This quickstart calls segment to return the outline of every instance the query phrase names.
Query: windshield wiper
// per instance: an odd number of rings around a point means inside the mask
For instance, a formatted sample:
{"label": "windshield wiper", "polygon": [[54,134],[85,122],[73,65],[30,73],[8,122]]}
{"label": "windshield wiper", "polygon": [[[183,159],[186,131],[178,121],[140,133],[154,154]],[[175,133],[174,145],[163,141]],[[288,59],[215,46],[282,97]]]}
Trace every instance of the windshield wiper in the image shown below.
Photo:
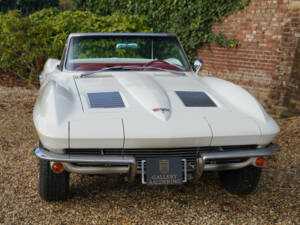
{"label": "windshield wiper", "polygon": [[86,72],[80,75],[81,78],[84,77],[100,72],[111,70],[118,69],[125,69],[124,66],[112,66],[108,67],[105,67],[99,70],[92,71],[88,72]]}
{"label": "windshield wiper", "polygon": [[80,75],[80,78],[88,76],[96,73],[101,72],[112,70],[119,69],[123,70],[138,69],[144,69],[142,70],[149,69],[153,69],[161,71],[169,72],[183,75],[185,74],[184,71],[170,70],[164,69],[159,67],[145,66],[113,66],[109,67],[106,67],[99,70],[87,72]]}

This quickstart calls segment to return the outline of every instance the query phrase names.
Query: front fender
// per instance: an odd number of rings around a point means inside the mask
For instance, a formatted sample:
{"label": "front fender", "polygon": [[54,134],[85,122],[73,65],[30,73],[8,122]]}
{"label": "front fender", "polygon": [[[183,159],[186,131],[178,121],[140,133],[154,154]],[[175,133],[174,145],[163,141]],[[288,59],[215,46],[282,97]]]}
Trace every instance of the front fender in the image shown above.
{"label": "front fender", "polygon": [[271,142],[274,137],[278,134],[280,130],[278,125],[276,123],[266,112],[261,104],[247,91],[243,88],[228,81],[223,80],[218,78],[204,76],[199,78],[202,83],[214,93],[219,96],[222,100],[227,105],[233,110],[238,111],[249,117],[253,119],[259,127],[261,131],[261,144],[267,144]]}
{"label": "front fender", "polygon": [[248,92],[243,88],[228,81],[217,78],[211,77],[200,77],[201,81],[205,84],[205,86],[209,88],[219,96],[225,102],[230,105],[236,110],[248,115],[249,116],[261,121],[264,122],[266,121],[268,116],[264,109],[258,101]]}
{"label": "front fender", "polygon": [[68,135],[69,117],[75,107],[76,102],[74,97],[71,91],[62,86],[54,80],[51,80],[44,85],[40,89],[33,113],[33,119],[35,127],[39,136],[40,140],[45,147],[51,150],[66,148],[68,147]]}

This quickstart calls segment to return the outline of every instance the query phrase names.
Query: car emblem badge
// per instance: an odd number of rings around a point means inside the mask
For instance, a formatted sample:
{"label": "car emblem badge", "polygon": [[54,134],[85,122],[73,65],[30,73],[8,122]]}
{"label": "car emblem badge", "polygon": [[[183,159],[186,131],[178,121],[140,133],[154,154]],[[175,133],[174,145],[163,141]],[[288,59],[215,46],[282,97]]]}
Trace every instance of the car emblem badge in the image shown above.
{"label": "car emblem badge", "polygon": [[169,160],[159,160],[159,168],[161,173],[163,174],[167,174],[169,171]]}
{"label": "car emblem badge", "polygon": [[170,112],[170,109],[166,108],[156,108],[152,109],[153,112],[157,112],[160,111],[164,113],[165,112]]}

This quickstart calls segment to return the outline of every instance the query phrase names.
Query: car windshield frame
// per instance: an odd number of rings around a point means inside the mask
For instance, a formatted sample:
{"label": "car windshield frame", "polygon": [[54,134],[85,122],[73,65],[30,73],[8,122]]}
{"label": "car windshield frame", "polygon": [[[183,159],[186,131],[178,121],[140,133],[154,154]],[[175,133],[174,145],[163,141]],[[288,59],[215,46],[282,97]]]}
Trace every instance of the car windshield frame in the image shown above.
{"label": "car windshield frame", "polygon": [[[137,38],[152,39],[150,38],[166,39],[170,38],[175,39],[171,41],[175,41],[183,61],[183,67],[181,71],[183,72],[187,72],[192,71],[192,68],[190,64],[187,56],[181,44],[179,39],[175,34],[153,33],[77,33],[73,34],[70,34],[67,41],[64,52],[66,53],[62,56],[61,62],[62,60],[62,66],[61,70],[64,71],[68,71],[75,72],[79,71],[83,72],[94,71],[92,70],[76,70],[67,68],[68,59],[69,59],[70,50],[73,38],[88,37],[94,38],[93,37],[99,38],[103,37],[104,38],[122,38],[126,39]],[[148,70],[141,70],[144,71],[150,71]],[[154,70],[149,70],[152,71]]]}

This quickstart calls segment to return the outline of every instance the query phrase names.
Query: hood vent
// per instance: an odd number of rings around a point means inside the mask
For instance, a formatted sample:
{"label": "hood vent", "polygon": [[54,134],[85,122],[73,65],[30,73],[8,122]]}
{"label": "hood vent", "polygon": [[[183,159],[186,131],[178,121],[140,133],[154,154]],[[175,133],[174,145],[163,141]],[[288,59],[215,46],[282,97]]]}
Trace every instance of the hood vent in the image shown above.
{"label": "hood vent", "polygon": [[176,93],[186,107],[216,107],[216,105],[211,99],[205,92],[201,92],[185,91],[176,91]]}
{"label": "hood vent", "polygon": [[119,92],[102,92],[100,93],[88,93],[88,96],[91,108],[121,108],[125,107],[124,103],[121,96]]}

